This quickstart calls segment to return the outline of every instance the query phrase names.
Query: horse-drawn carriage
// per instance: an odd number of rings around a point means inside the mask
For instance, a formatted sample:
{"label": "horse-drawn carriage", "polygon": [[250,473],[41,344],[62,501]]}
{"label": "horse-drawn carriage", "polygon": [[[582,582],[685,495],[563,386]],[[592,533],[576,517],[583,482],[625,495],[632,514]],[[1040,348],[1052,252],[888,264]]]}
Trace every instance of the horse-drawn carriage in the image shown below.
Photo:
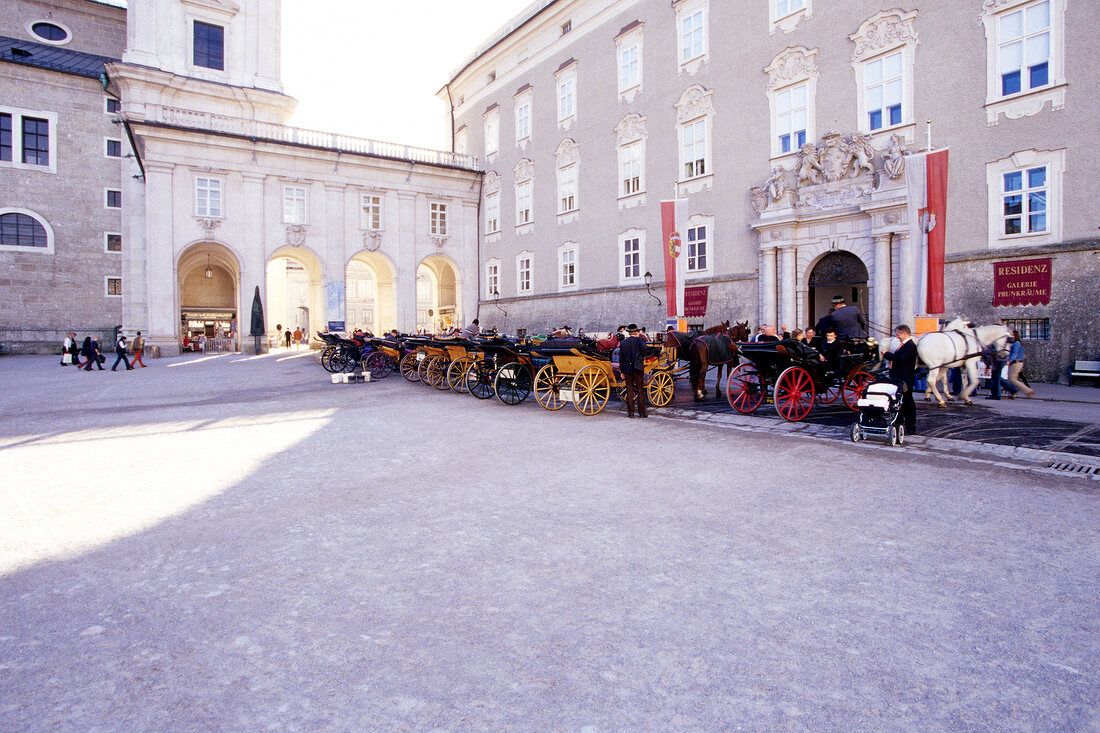
{"label": "horse-drawn carriage", "polygon": [[522,340],[515,340],[495,335],[489,338],[477,338],[478,354],[466,371],[465,380],[468,392],[479,399],[487,399],[495,395],[503,404],[514,405],[524,401],[530,394],[537,362],[537,358],[532,355],[530,342]]}
{"label": "horse-drawn carriage", "polygon": [[857,401],[866,385],[873,379],[868,366],[879,360],[877,343],[872,339],[849,339],[844,341],[844,350],[833,359],[822,362],[816,351],[797,341],[738,343],[737,348],[741,358],[747,361],[734,369],[727,382],[727,397],[732,408],[743,414],[753,413],[771,397],[780,416],[789,421],[800,421],[808,415],[814,404],[830,404],[840,398],[849,409],[857,410]]}
{"label": "horse-drawn carriage", "polygon": [[[558,410],[570,402],[584,415],[594,415],[603,410],[610,398],[612,387],[621,393],[625,388],[625,381],[619,372],[617,363],[612,361],[613,352],[600,350],[577,343],[549,341],[533,349],[535,355],[550,360],[535,373],[533,388],[537,402],[547,410]],[[649,404],[658,408],[668,405],[672,401],[674,386],[672,368],[676,365],[661,357],[661,346],[646,346],[644,359],[645,395]]]}
{"label": "horse-drawn carriage", "polygon": [[466,339],[446,339],[430,337],[409,337],[402,342],[404,353],[398,364],[402,375],[409,382],[421,381],[441,391],[449,389],[461,393],[466,391],[466,371],[478,355],[476,343]]}

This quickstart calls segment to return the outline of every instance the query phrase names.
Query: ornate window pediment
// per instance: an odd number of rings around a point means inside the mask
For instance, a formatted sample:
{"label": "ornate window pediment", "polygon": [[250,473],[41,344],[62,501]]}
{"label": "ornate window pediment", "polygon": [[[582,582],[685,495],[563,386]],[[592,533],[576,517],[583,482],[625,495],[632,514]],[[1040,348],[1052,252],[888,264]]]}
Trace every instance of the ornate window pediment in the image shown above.
{"label": "ornate window pediment", "polygon": [[575,141],[569,137],[561,141],[555,152],[557,168],[562,168],[575,163],[579,160],[579,147]]}
{"label": "ornate window pediment", "polygon": [[913,22],[919,13],[915,10],[907,13],[897,9],[887,11],[881,11],[862,23],[856,33],[849,36],[856,45],[852,60],[859,61],[907,44],[920,44]]}
{"label": "ornate window pediment", "polygon": [[516,183],[521,183],[532,179],[534,174],[534,163],[529,159],[525,158],[521,158],[516,164],[513,169]]}
{"label": "ornate window pediment", "polygon": [[794,83],[818,76],[815,57],[819,50],[800,47],[789,47],[780,52],[764,70],[769,75],[768,89],[772,90],[787,86]]}
{"label": "ornate window pediment", "polygon": [[630,113],[623,118],[615,128],[618,145],[628,144],[639,140],[647,138],[647,131],[646,127],[647,117],[637,113]]}
{"label": "ornate window pediment", "polygon": [[484,190],[485,194],[490,194],[499,192],[501,189],[501,178],[499,174],[494,171],[489,171],[486,175],[484,181]]}
{"label": "ornate window pediment", "polygon": [[677,120],[679,124],[699,117],[714,115],[713,98],[713,90],[707,90],[699,84],[693,84],[686,89],[675,106],[677,110]]}

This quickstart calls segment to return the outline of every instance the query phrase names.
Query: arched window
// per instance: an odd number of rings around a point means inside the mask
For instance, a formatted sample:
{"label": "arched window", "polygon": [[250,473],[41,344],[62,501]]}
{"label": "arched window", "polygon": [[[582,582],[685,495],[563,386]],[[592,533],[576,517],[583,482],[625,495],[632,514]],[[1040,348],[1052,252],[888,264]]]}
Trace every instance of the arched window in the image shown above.
{"label": "arched window", "polygon": [[48,251],[52,249],[52,233],[43,222],[34,216],[23,212],[0,213],[0,247],[7,247],[23,249],[43,250]]}

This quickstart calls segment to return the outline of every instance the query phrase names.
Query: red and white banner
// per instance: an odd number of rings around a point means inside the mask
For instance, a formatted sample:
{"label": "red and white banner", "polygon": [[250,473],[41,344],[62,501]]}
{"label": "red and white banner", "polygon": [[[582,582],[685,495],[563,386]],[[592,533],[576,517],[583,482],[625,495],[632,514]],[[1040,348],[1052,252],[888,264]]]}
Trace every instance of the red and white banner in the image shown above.
{"label": "red and white banner", "polygon": [[913,154],[906,162],[906,170],[909,201],[911,240],[921,246],[919,258],[920,278],[918,282],[920,294],[913,310],[927,314],[945,314],[944,268],[946,244],[948,165],[948,148],[928,153]]}
{"label": "red and white banner", "polygon": [[683,240],[686,235],[687,199],[661,201],[662,239],[662,246],[665,269],[666,307],[666,316],[677,317],[685,315],[684,296],[687,257],[684,251],[685,245]]}

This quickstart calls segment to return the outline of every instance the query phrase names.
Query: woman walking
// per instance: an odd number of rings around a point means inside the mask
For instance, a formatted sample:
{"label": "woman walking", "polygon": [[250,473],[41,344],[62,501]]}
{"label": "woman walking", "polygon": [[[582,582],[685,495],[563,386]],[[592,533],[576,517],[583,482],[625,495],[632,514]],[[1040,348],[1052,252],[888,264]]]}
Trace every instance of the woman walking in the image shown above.
{"label": "woman walking", "polygon": [[87,336],[84,340],[81,350],[81,355],[87,360],[83,367],[84,371],[91,371],[93,364],[100,370],[105,370],[99,360],[99,354],[96,342],[94,342],[91,336]]}
{"label": "woman walking", "polygon": [[1021,375],[1024,365],[1024,351],[1018,330],[1012,331],[1012,343],[1009,354],[1009,366],[1008,379],[1011,385],[1030,398],[1035,392],[1021,380]]}

